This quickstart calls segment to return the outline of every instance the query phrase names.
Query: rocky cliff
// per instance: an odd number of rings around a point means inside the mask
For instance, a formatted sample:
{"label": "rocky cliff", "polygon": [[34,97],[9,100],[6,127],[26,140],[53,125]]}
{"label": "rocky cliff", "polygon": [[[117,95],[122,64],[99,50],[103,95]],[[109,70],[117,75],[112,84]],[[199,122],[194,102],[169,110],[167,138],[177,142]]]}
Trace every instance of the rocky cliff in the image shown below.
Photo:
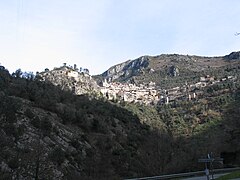
{"label": "rocky cliff", "polygon": [[110,82],[121,79],[127,79],[133,76],[138,74],[141,70],[148,67],[149,63],[149,61],[148,56],[143,56],[135,60],[129,60],[125,62],[114,66],[110,68],[102,74],[103,78],[107,79],[108,82]]}

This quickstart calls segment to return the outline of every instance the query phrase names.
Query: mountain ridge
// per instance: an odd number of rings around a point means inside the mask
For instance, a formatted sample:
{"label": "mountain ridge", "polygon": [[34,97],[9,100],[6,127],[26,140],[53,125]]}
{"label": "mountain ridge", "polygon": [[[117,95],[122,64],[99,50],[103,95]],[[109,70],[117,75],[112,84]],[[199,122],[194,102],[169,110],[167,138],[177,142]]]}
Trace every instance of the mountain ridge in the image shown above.
{"label": "mountain ridge", "polygon": [[[134,83],[138,84],[143,82],[152,81],[159,85],[164,86],[162,80],[158,80],[161,79],[167,78],[175,75],[171,71],[171,66],[180,70],[180,77],[188,77],[190,73],[197,73],[200,77],[201,73],[203,75],[206,71],[205,76],[209,70],[216,70],[229,65],[233,65],[238,62],[239,52],[233,52],[228,55],[222,56],[217,56],[211,57],[191,55],[191,56],[187,55],[171,54],[165,54],[154,56],[142,56],[138,58],[133,60],[129,60],[111,67],[103,73],[97,76],[93,76],[102,81],[105,79],[109,82],[115,81],[122,82]],[[147,76],[155,76],[155,78],[150,78]]]}

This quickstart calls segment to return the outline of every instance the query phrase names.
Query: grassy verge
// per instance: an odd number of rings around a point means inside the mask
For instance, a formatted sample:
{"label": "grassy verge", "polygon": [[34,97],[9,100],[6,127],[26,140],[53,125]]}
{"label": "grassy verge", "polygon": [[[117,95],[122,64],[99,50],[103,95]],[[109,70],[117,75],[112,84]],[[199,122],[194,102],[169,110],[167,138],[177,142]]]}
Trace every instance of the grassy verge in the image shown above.
{"label": "grassy verge", "polygon": [[233,172],[229,174],[222,176],[216,179],[217,180],[227,180],[236,178],[240,178],[240,171],[235,171],[237,172]]}

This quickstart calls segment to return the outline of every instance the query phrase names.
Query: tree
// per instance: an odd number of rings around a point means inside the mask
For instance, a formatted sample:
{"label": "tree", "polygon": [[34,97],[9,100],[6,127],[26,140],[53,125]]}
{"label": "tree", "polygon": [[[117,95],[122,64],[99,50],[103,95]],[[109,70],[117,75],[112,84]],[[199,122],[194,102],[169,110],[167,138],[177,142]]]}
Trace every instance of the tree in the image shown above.
{"label": "tree", "polygon": [[28,80],[34,80],[35,76],[33,73],[34,72],[24,72],[22,75],[22,77]]}
{"label": "tree", "polygon": [[0,90],[5,90],[9,85],[9,83],[11,79],[11,77],[8,70],[6,70],[4,66],[0,66]]}
{"label": "tree", "polygon": [[16,78],[20,78],[21,77],[23,73],[20,68],[18,69],[14,72],[13,71],[12,76]]}

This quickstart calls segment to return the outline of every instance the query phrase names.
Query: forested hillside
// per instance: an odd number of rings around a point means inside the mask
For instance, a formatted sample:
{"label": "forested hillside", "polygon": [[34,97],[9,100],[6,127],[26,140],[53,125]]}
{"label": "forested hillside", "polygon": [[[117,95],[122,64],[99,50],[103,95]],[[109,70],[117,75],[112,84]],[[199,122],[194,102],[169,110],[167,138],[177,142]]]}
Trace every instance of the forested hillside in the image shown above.
{"label": "forested hillside", "polygon": [[238,79],[233,83],[228,82],[206,88],[203,96],[193,101],[183,101],[161,106],[147,106],[123,102],[119,103],[108,101],[104,98],[84,95],[77,96],[67,91],[63,91],[58,87],[46,82],[40,82],[34,76],[28,75],[22,76],[18,70],[11,75],[5,67],[1,66],[0,71],[0,154],[0,178],[5,179],[119,179],[134,177],[139,177],[190,171],[203,169],[202,165],[197,163],[198,158],[210,152],[217,156],[225,156],[225,166],[234,166],[240,164],[240,105],[240,84]]}

